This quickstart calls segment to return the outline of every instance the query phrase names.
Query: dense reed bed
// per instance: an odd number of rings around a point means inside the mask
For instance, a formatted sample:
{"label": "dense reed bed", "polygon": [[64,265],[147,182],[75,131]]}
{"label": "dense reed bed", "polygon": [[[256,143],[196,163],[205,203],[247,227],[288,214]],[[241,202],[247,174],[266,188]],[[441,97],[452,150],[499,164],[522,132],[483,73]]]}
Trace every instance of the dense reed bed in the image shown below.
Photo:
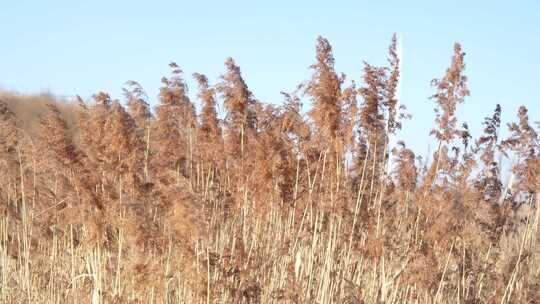
{"label": "dense reed bed", "polygon": [[[395,36],[390,43],[387,66],[379,67],[366,63],[357,83],[335,71],[331,43],[319,36],[311,78],[299,85],[297,91],[284,93],[281,106],[260,102],[248,87],[238,65],[229,57],[219,82],[213,85],[203,74],[193,74],[198,86],[197,100],[191,100],[182,70],[172,62],[170,76],[163,77],[157,104],[152,108],[142,87],[135,81],[126,82],[122,102],[101,91],[90,100],[62,101],[50,96],[28,96],[0,93],[0,302],[7,303],[538,303],[540,297],[540,234],[539,230],[540,142],[525,107],[520,107],[516,123],[509,124],[510,137],[500,139],[501,106],[486,114],[483,136],[472,139],[466,123],[459,121],[455,111],[469,96],[463,50],[456,43],[448,69],[432,82],[435,119],[431,133],[438,149],[426,160],[417,156],[402,140],[395,142],[397,132],[410,116],[397,96],[400,72]],[[502,178],[501,159],[506,159],[512,170],[510,181]]]}

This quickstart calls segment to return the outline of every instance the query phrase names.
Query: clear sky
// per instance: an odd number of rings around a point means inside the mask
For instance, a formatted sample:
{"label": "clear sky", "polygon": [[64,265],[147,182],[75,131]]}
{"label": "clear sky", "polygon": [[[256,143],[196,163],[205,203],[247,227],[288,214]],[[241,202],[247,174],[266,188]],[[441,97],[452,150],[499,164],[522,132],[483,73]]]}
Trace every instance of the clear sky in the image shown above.
{"label": "clear sky", "polygon": [[[400,33],[403,44],[403,75],[401,102],[407,105],[414,119],[405,123],[405,131],[400,134],[420,155],[427,152],[429,130],[433,124],[433,103],[427,98],[433,93],[429,80],[443,75],[450,61],[453,42],[458,41],[463,45],[472,95],[461,108],[460,119],[470,123],[474,135],[479,135],[481,119],[492,112],[496,103],[502,103],[504,121],[513,120],[520,103],[529,107],[532,120],[540,120],[540,99],[536,91],[540,85],[538,52],[540,48],[540,1],[534,1],[332,1],[101,1],[46,1],[4,0],[0,7],[0,88],[27,93],[51,92],[58,95],[80,95],[86,98],[101,90],[108,91],[115,98],[121,98],[121,86],[129,79],[141,82],[155,104],[161,76],[169,74],[168,63],[175,60],[185,72],[188,79],[193,72],[206,73],[214,83],[224,70],[223,61],[231,55],[240,66],[248,85],[258,99],[266,102],[281,103],[280,90],[293,91],[296,85],[309,78],[309,65],[313,63],[315,39],[319,35],[328,38],[333,46],[337,70],[346,73],[349,79],[360,81],[363,60],[376,64],[384,64],[392,32]],[[196,93],[195,86],[191,85],[191,94]]]}

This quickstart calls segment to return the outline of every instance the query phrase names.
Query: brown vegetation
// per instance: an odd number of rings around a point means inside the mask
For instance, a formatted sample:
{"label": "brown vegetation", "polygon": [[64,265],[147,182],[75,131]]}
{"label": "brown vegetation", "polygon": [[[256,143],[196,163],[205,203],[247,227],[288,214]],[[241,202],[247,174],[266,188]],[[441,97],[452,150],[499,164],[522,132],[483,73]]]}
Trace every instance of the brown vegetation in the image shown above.
{"label": "brown vegetation", "polygon": [[[538,134],[530,123],[526,107],[519,108],[517,123],[509,124],[510,138],[500,139],[501,106],[483,121],[484,134],[473,142],[466,123],[460,124],[455,111],[469,94],[462,47],[456,43],[450,66],[442,78],[434,80],[435,126],[432,132],[439,145],[430,163],[419,163],[416,154],[401,140],[392,148],[391,139],[407,117],[398,101],[399,60],[395,35],[389,48],[387,68],[365,63],[360,87],[335,70],[331,44],[324,38],[318,37],[312,77],[292,93],[285,93],[282,106],[264,104],[254,97],[234,59],[228,58],[220,81],[213,86],[204,75],[195,73],[201,112],[197,113],[179,66],[171,62],[171,75],[163,78],[158,103],[152,111],[144,89],[135,81],[126,83],[124,104],[101,91],[91,101],[63,102],[51,96],[24,96],[0,93],[0,303],[537,303],[540,296],[540,209],[538,205],[540,182],[540,151]],[[513,159],[511,181],[502,184],[500,156]],[[303,115],[302,96],[311,101],[311,108]],[[219,102],[224,105],[224,114],[217,110]]]}

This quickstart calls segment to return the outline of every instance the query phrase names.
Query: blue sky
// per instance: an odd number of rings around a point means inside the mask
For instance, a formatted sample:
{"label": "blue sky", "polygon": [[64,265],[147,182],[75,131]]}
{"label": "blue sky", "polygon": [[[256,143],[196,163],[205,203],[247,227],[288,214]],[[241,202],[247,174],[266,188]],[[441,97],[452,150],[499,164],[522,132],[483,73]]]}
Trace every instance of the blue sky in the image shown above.
{"label": "blue sky", "polygon": [[[427,98],[433,93],[429,80],[443,75],[452,54],[452,46],[455,41],[461,42],[465,51],[471,96],[460,109],[460,120],[469,122],[474,135],[479,135],[481,119],[492,112],[496,103],[502,103],[504,121],[513,120],[520,103],[529,107],[532,120],[540,120],[538,89],[540,85],[538,52],[540,48],[540,1],[313,1],[100,1],[22,1],[6,0],[0,7],[0,88],[27,93],[51,92],[60,95],[80,95],[86,98],[101,90],[108,91],[115,98],[121,98],[121,86],[128,80],[139,81],[155,103],[161,77],[169,72],[167,63],[176,61],[189,77],[194,72],[206,73],[214,83],[224,70],[223,61],[231,55],[241,67],[245,79],[257,98],[266,102],[281,103],[280,90],[293,91],[296,85],[309,78],[309,65],[313,63],[315,38],[319,35],[328,38],[333,46],[337,70],[346,73],[349,79],[361,80],[362,61],[384,65],[388,45],[393,32],[399,33],[403,42],[403,72],[401,102],[407,105],[414,119],[405,123],[405,130],[399,136],[407,141],[420,154],[426,154],[433,120],[433,103]],[[195,86],[191,85],[192,96],[196,93]]]}

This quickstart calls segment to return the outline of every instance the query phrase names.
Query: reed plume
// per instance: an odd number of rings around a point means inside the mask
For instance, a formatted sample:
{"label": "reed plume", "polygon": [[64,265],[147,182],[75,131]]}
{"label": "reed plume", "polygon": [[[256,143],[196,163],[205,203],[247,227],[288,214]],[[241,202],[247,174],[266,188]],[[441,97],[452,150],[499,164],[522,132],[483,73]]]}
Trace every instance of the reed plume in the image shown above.
{"label": "reed plume", "polygon": [[172,74],[170,78],[162,77],[159,98],[160,104],[155,107],[156,119],[152,128],[156,134],[154,143],[157,156],[156,157],[160,167],[175,171],[178,175],[189,176],[190,156],[192,145],[193,132],[196,122],[195,109],[188,96],[187,87],[182,76],[182,71],[175,63],[171,63]]}

